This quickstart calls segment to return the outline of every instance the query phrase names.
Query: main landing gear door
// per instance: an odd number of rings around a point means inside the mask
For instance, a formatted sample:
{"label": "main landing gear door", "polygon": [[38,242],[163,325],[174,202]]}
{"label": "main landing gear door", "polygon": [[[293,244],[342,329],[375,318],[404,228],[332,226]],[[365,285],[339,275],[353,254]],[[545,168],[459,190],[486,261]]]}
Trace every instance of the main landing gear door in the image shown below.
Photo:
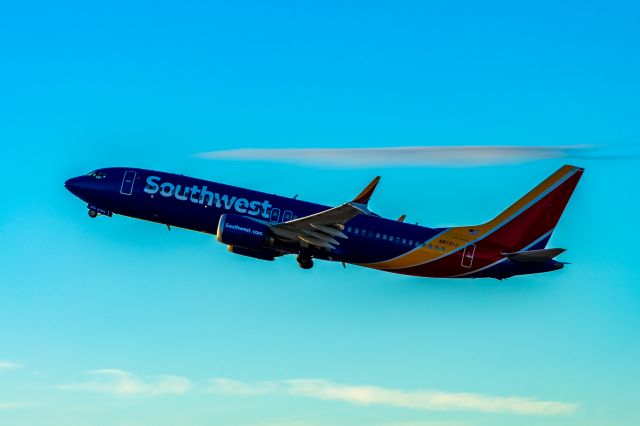
{"label": "main landing gear door", "polygon": [[465,246],[463,253],[461,262],[461,266],[467,268],[471,268],[475,252],[476,246],[475,244],[470,244]]}
{"label": "main landing gear door", "polygon": [[136,172],[134,171],[125,171],[123,178],[123,180],[121,186],[120,193],[124,195],[131,195],[136,176]]}

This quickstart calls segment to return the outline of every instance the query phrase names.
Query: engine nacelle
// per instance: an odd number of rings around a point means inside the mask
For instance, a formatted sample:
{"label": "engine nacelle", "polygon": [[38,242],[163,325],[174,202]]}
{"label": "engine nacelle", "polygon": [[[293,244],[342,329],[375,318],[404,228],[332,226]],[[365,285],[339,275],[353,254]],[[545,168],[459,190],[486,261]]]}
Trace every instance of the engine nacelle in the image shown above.
{"label": "engine nacelle", "polygon": [[277,252],[276,250],[268,249],[257,250],[240,247],[228,245],[228,251],[235,254],[241,255],[263,260],[271,261],[275,260],[275,256],[281,256],[281,253]]}
{"label": "engine nacelle", "polygon": [[232,246],[256,250],[262,249],[273,245],[273,239],[269,227],[265,224],[257,220],[239,215],[227,214],[223,214],[220,218],[217,231],[217,240],[222,243]]}

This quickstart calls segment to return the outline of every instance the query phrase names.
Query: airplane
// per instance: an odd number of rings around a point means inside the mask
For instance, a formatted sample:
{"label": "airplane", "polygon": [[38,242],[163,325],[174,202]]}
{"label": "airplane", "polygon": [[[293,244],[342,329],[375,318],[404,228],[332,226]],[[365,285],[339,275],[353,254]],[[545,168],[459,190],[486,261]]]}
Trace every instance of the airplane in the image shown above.
{"label": "airplane", "polygon": [[290,198],[181,175],[137,168],[102,168],[66,181],[65,186],[70,192],[88,204],[88,214],[92,218],[117,214],[158,223],[216,235],[217,240],[226,245],[231,253],[269,261],[288,254],[295,254],[300,268],[312,269],[314,259],[332,261],[413,276],[435,278],[494,278],[500,280],[514,276],[561,270],[565,264],[554,259],[566,250],[546,246],[584,170],[580,167],[565,165],[493,219],[480,225],[432,228],[404,222],[405,214],[396,220],[383,218],[369,210],[369,201],[380,179],[379,175],[352,200],[336,207],[332,207]]}

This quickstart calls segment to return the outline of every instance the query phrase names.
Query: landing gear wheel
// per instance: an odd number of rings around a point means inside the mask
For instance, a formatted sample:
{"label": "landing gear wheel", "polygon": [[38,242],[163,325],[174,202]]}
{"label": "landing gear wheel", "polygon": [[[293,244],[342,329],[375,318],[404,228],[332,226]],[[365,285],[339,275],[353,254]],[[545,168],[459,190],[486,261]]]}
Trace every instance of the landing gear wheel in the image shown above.
{"label": "landing gear wheel", "polygon": [[298,263],[300,268],[305,269],[311,269],[313,266],[313,261],[311,257],[304,256],[298,255],[297,258]]}
{"label": "landing gear wheel", "polygon": [[96,218],[98,216],[98,212],[94,211],[96,210],[88,210],[88,214],[90,218]]}

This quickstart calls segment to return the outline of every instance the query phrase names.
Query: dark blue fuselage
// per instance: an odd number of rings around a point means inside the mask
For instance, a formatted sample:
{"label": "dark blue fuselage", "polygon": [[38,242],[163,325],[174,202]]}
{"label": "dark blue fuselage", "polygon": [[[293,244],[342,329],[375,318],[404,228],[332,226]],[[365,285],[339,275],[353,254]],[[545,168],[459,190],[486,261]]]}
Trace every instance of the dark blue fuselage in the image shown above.
{"label": "dark blue fuselage", "polygon": [[[233,214],[249,217],[269,223],[279,223],[327,210],[329,206],[170,173],[134,168],[107,168],[94,171],[94,175],[80,176],[69,180],[64,184],[72,193],[99,211],[109,212],[164,224],[212,234],[216,234],[221,214]],[[398,256],[428,240],[442,231],[387,219],[372,215],[360,215],[348,222],[349,238],[329,254],[325,250],[309,248],[310,254],[314,257],[352,263],[366,263],[375,262]],[[282,243],[274,248],[291,254],[300,251],[298,247]]]}
{"label": "dark blue fuselage", "polygon": [[[262,238],[276,229],[275,225],[327,211],[329,206],[170,173],[134,168],[105,168],[69,180],[64,184],[68,190],[89,204],[89,216],[118,214],[177,227],[218,235],[218,239],[228,245],[231,252],[267,260],[286,254],[297,254],[300,267],[311,267],[311,258],[345,262],[401,274],[429,277],[475,278],[480,277],[505,278],[515,275],[537,273],[561,269],[563,264],[550,258],[530,263],[513,262],[506,253],[540,249],[545,247],[559,217],[583,170],[565,166],[493,220],[482,225],[445,228],[430,228],[382,218],[374,214],[360,214],[328,231],[335,233],[337,228],[344,232],[339,241],[329,238],[333,245],[323,248],[314,229],[303,230],[297,238],[284,238],[271,235],[264,242]],[[261,236],[256,244],[241,237],[242,241],[230,242],[222,236],[229,229]],[[224,233],[218,230],[221,218],[225,218]],[[248,223],[257,224],[263,231],[246,227]]]}

